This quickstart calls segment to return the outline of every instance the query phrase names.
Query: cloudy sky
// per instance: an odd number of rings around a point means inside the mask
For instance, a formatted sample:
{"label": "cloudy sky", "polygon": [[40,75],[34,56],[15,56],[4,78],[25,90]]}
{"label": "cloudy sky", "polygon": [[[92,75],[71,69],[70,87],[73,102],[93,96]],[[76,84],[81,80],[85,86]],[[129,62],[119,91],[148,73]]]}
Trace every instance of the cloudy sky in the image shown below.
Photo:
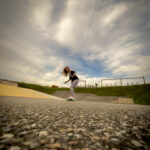
{"label": "cloudy sky", "polygon": [[68,65],[71,69],[76,71],[81,80],[82,79],[93,81],[99,80],[102,78],[109,78],[126,77],[145,76],[147,81],[150,82],[150,0],[69,0],[0,0],[0,78],[48,85],[54,82],[61,85],[64,79],[61,73],[64,66]]}

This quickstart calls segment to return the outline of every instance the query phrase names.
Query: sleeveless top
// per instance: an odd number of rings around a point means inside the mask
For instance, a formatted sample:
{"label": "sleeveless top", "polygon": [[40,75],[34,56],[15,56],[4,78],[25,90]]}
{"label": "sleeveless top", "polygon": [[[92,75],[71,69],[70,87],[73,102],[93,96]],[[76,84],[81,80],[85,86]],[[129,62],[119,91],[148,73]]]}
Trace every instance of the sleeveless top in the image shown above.
{"label": "sleeveless top", "polygon": [[71,70],[69,77],[72,82],[75,80],[80,79],[75,75],[72,77],[73,74],[76,73],[75,71]]}

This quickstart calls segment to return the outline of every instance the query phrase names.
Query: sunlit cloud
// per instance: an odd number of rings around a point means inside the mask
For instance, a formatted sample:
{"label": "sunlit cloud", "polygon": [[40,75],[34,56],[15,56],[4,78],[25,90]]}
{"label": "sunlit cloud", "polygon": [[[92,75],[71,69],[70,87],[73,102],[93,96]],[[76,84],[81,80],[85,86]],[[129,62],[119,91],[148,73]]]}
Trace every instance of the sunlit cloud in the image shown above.
{"label": "sunlit cloud", "polygon": [[[138,0],[136,2],[123,0],[123,1],[114,0],[106,1],[92,0],[94,1],[64,0],[59,1],[51,0],[52,1],[47,0],[43,1],[39,0],[31,0],[19,2],[15,0],[11,1],[2,0],[0,7],[0,78],[48,85],[56,84],[61,86],[65,86],[63,83],[66,79],[61,73],[64,66],[68,65],[72,69],[76,71],[81,80],[85,80],[90,84],[98,82],[103,78],[111,78],[135,76],[145,76],[147,81],[150,82],[150,45],[149,41],[150,37],[150,11],[149,13],[150,4],[149,0],[142,1]],[[81,84],[85,84],[82,81]]]}
{"label": "sunlit cloud", "polygon": [[126,3],[121,3],[114,5],[111,7],[110,8],[108,7],[109,12],[104,16],[106,17],[104,17],[102,22],[104,26],[109,25],[110,25],[114,22],[120,17],[121,17],[123,13],[125,13],[126,10],[127,12],[127,7]]}

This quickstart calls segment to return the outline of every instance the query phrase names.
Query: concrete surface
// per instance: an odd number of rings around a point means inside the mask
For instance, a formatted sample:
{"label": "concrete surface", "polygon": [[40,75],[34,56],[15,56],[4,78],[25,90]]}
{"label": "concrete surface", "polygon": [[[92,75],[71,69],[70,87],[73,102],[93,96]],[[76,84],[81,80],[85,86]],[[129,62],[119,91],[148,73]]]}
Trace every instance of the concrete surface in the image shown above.
{"label": "concrete surface", "polygon": [[7,150],[27,150],[31,149],[40,150],[50,150],[48,149],[59,150],[150,150],[150,106],[122,104],[116,104],[93,102],[86,102],[82,101],[68,102],[55,99],[41,99],[13,97],[8,97],[0,97],[0,149]]}
{"label": "concrete surface", "polygon": [[0,96],[9,96],[22,97],[37,98],[43,98],[54,99],[58,99],[62,100],[62,98],[58,98],[55,96],[50,95],[42,93],[42,92],[35,91],[30,89],[22,88],[14,86],[3,84],[0,83]]}
{"label": "concrete surface", "polygon": [[[98,102],[113,103],[128,104],[133,104],[133,99],[131,98],[120,97],[114,96],[98,96],[93,94],[87,93],[76,93],[76,100],[79,101],[85,101],[94,102]],[[66,99],[71,95],[70,91],[56,91],[53,95],[58,97]]]}

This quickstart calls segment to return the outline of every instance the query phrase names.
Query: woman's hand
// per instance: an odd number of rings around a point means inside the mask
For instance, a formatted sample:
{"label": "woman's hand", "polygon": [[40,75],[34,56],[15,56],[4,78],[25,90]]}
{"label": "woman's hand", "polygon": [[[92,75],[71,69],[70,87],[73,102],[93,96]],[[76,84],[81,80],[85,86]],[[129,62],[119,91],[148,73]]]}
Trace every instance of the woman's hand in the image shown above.
{"label": "woman's hand", "polygon": [[65,84],[70,81],[70,79],[66,81],[63,83]]}

